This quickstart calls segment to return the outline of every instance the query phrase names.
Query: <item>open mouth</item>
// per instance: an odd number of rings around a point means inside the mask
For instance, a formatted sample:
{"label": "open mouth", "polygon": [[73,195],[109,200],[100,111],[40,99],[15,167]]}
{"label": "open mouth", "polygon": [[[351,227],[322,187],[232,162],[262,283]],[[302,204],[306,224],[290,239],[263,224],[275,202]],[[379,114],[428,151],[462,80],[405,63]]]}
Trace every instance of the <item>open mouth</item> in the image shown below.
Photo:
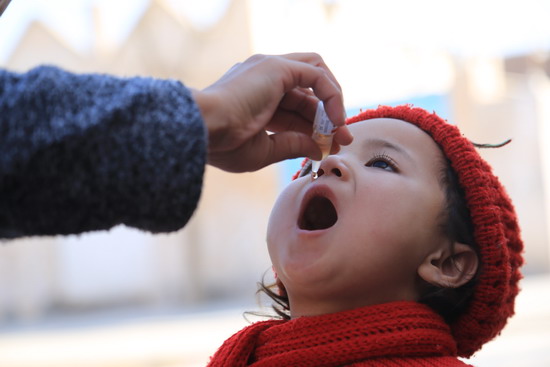
{"label": "open mouth", "polygon": [[310,231],[326,229],[332,227],[337,222],[338,218],[337,212],[331,200],[323,196],[317,195],[312,197],[306,202],[298,221],[298,226],[300,229]]}

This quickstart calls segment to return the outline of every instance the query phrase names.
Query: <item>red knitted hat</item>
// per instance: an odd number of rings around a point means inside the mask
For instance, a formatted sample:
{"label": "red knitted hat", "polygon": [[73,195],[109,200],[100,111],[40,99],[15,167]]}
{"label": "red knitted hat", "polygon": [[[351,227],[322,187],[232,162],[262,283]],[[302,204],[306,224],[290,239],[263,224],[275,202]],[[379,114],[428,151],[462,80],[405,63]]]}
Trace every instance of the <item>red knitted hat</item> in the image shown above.
{"label": "red knitted hat", "polygon": [[[519,282],[521,275],[519,269],[523,262],[522,254],[523,245],[515,211],[510,199],[489,165],[480,156],[471,142],[462,135],[456,126],[447,123],[434,113],[407,105],[395,107],[381,106],[376,109],[368,110],[346,120],[348,124],[375,118],[390,118],[403,120],[415,125],[430,135],[443,151],[457,175],[461,186],[464,191],[474,228],[474,237],[480,253],[480,269],[479,278],[467,310],[450,325],[454,337],[457,343],[458,356],[469,357],[485,343],[500,333],[510,316],[514,315],[514,302],[519,290]],[[306,159],[301,166],[304,167],[308,160]],[[293,177],[298,177],[301,171]]]}

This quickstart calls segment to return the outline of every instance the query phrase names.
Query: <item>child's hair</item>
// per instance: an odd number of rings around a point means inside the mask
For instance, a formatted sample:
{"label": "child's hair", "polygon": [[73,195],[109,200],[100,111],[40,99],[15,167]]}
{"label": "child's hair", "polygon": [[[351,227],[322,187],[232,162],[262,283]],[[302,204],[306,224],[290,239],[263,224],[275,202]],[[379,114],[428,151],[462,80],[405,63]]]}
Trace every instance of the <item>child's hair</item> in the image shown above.
{"label": "child's hair", "polygon": [[[474,239],[474,230],[469,210],[465,201],[464,192],[460,186],[457,175],[451,167],[450,162],[445,160],[441,174],[440,182],[445,194],[445,207],[443,215],[442,232],[451,243],[457,242],[468,245],[479,255],[479,251]],[[441,315],[447,323],[451,323],[465,310],[471,297],[477,278],[478,268],[474,277],[468,282],[461,287],[453,288],[444,288],[429,284],[426,284],[422,293],[418,301],[429,306]]]}
{"label": "child's hair", "polygon": [[[441,229],[450,240],[471,246],[477,252],[479,263],[476,275],[466,284],[456,289],[435,287],[427,284],[418,300],[436,310],[448,323],[457,345],[458,356],[469,357],[485,343],[500,333],[509,317],[513,315],[515,298],[519,290],[520,268],[523,263],[523,245],[515,211],[510,199],[489,165],[478,154],[475,147],[496,147],[475,145],[463,136],[456,126],[449,124],[434,113],[407,105],[393,107],[381,106],[376,109],[367,110],[347,120],[348,124],[376,118],[387,118],[403,120],[416,126],[430,135],[442,150],[445,160],[442,164],[440,181],[445,194],[446,203],[442,217]],[[288,319],[290,311],[284,285],[277,280],[275,284],[260,283],[259,292],[264,292],[275,301],[274,310],[281,318]],[[303,174],[311,163],[306,159],[299,174]]]}
{"label": "child's hair", "polygon": [[[442,164],[440,183],[445,193],[445,207],[442,216],[441,229],[443,233],[451,242],[458,242],[469,245],[478,253],[475,243],[473,226],[462,188],[460,186],[457,176],[446,159]],[[448,324],[464,311],[467,306],[477,280],[477,275],[471,280],[459,288],[445,288],[432,285],[426,283],[418,301],[429,306],[441,315]],[[259,284],[258,293],[264,293],[276,303],[271,306],[276,314],[283,319],[290,320],[290,313],[289,300],[283,287],[277,283],[267,284],[263,280]],[[311,168],[309,164],[301,170],[300,177],[309,173]]]}

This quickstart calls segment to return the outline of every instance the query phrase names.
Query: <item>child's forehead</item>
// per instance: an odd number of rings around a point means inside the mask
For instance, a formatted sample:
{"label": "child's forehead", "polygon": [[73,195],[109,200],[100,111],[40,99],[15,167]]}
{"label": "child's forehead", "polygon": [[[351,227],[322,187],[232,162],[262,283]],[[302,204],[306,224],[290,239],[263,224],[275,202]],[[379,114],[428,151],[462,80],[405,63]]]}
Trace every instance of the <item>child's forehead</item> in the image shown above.
{"label": "child's forehead", "polygon": [[378,118],[360,121],[353,123],[348,126],[354,137],[354,141],[351,145],[363,145],[367,144],[378,145],[385,143],[395,145],[411,146],[427,144],[434,146],[438,144],[425,132],[416,126],[406,121],[392,118]]}
{"label": "child's forehead", "polygon": [[372,118],[374,119],[369,119],[355,122],[348,125],[348,128],[353,131],[362,131],[364,130],[369,131],[366,129],[372,130],[373,128],[377,129],[384,128],[393,129],[416,130],[423,131],[411,123],[404,120],[392,118]]}

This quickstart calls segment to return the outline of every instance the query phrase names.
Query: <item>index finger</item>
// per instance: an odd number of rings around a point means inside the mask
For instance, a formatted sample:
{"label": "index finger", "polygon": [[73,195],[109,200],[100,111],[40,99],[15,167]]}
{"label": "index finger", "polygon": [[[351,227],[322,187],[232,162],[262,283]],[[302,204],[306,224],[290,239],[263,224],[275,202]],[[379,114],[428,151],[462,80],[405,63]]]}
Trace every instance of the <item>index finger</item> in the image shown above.
{"label": "index finger", "polygon": [[[326,99],[319,94],[319,90],[314,90],[316,96],[324,102],[325,110],[335,126],[343,126],[346,116],[343,101],[342,89],[335,76],[319,54],[315,53],[291,53],[281,56],[287,59],[308,64],[321,69],[325,74],[338,89],[339,95],[337,99],[330,98]],[[334,112],[335,109],[338,112]]]}
{"label": "index finger", "polygon": [[338,87],[341,91],[342,89],[336,78],[330,69],[324,61],[324,60],[319,54],[315,53],[289,53],[291,54],[282,55],[282,57],[292,60],[297,61],[309,63],[311,65],[323,68],[327,72],[329,76],[332,80]]}
{"label": "index finger", "polygon": [[285,60],[287,74],[282,78],[284,92],[287,93],[297,87],[308,88],[312,89],[317,98],[323,101],[325,108],[327,114],[335,126],[342,126],[345,122],[345,109],[344,109],[342,92],[338,84],[331,78],[330,74],[325,68],[312,65],[306,62],[290,60]]}

